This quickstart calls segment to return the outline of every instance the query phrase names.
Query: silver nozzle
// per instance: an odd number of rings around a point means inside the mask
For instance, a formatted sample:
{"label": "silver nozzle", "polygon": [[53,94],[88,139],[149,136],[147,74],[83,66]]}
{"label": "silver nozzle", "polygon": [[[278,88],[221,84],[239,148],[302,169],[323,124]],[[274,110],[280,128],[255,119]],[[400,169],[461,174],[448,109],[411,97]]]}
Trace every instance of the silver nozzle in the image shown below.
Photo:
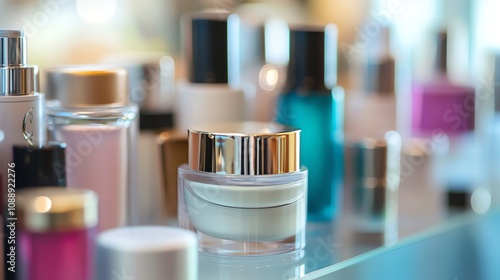
{"label": "silver nozzle", "polygon": [[22,66],[27,64],[26,38],[22,30],[0,30],[0,67],[17,66]]}
{"label": "silver nozzle", "polygon": [[38,81],[38,68],[35,66],[27,66],[27,40],[22,30],[0,30],[0,96],[5,95],[32,95],[37,91]]}

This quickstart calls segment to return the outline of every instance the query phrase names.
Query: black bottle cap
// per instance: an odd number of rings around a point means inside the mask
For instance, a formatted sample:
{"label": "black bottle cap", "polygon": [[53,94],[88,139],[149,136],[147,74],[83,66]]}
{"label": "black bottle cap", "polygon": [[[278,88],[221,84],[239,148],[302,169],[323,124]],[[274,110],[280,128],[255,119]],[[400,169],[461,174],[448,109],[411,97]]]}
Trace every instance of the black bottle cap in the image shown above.
{"label": "black bottle cap", "polygon": [[229,66],[228,53],[228,21],[229,13],[201,13],[194,16],[191,20],[191,49],[190,81],[193,83],[228,83]]}
{"label": "black bottle cap", "polygon": [[451,190],[447,191],[447,204],[449,208],[466,210],[471,208],[471,195],[470,193],[466,191],[454,190]]}
{"label": "black bottle cap", "polygon": [[436,68],[439,73],[443,73],[443,74],[447,73],[447,54],[448,36],[446,31],[442,31],[438,33],[438,35],[436,45]]}
{"label": "black bottle cap", "polygon": [[141,110],[139,118],[139,124],[140,130],[159,130],[164,129],[173,128],[173,114],[168,112],[149,112]]}
{"label": "black bottle cap", "polygon": [[23,188],[39,186],[66,186],[65,157],[65,150],[66,146],[64,143],[54,142],[49,142],[49,145],[38,148],[31,146],[14,146],[13,151],[16,176],[16,188]]}
{"label": "black bottle cap", "polygon": [[286,91],[303,91],[307,92],[312,91],[325,92],[332,88],[336,82],[336,63],[337,49],[336,45],[337,37],[337,28],[333,25],[328,25],[324,28],[312,28],[308,27],[296,28],[291,28],[290,33],[290,56],[288,70],[287,74]]}

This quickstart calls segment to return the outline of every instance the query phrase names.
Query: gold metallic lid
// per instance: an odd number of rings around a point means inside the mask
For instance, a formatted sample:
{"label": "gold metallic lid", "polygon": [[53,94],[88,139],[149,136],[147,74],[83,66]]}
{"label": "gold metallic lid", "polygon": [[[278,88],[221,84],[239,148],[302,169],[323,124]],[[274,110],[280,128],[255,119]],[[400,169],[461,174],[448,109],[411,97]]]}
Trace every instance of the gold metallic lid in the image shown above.
{"label": "gold metallic lid", "polygon": [[62,231],[79,230],[94,227],[98,224],[98,199],[96,194],[92,191],[80,189],[71,189],[60,187],[45,187],[22,190],[17,193],[19,217],[20,224],[22,229],[32,232],[45,232]]}
{"label": "gold metallic lid", "polygon": [[300,170],[300,130],[296,128],[274,123],[245,122],[236,123],[216,124],[189,129],[188,134],[189,159],[188,164],[193,170],[223,174],[248,175],[281,174],[285,173],[296,172]]}
{"label": "gold metallic lid", "polygon": [[47,76],[47,93],[54,98],[61,102],[61,106],[75,108],[97,106],[122,106],[127,105],[128,97],[128,93],[127,89],[128,83],[126,70],[121,68],[93,65],[83,65],[79,66],[70,66],[53,68],[48,71]]}

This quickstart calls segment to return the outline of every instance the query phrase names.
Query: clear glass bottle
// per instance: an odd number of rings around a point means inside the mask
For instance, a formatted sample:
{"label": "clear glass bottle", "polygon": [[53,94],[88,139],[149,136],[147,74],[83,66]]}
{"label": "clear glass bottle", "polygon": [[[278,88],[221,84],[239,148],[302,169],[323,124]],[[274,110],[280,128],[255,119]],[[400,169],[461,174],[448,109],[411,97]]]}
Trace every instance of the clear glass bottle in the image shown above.
{"label": "clear glass bottle", "polygon": [[18,194],[19,216],[20,228],[18,233],[20,241],[20,252],[19,256],[22,261],[22,267],[18,268],[22,275],[20,279],[41,280],[92,280],[94,269],[94,243],[97,232],[98,216],[98,198],[94,192],[81,189],[77,190],[57,187],[44,187],[40,188],[21,190]]}
{"label": "clear glass bottle", "polygon": [[299,250],[305,246],[306,205],[307,201],[307,170],[300,167],[299,142],[300,130],[278,124],[245,122],[231,124],[206,126],[201,129],[189,129],[189,163],[179,167],[179,222],[182,227],[194,230],[198,236],[200,250],[213,253],[235,255],[259,255],[280,253]]}
{"label": "clear glass bottle", "polygon": [[310,27],[292,28],[290,32],[290,63],[288,69],[286,88],[282,94],[278,97],[276,122],[301,128],[301,158],[304,165],[308,167],[309,172],[308,209],[308,220],[331,220],[340,210],[344,160],[343,159],[344,90],[336,84],[337,29],[333,24],[325,27],[315,28]]}
{"label": "clear glass bottle", "polygon": [[131,164],[134,140],[137,131],[133,125],[138,110],[136,105],[129,105],[127,93],[127,75],[125,69],[115,68],[106,68],[95,66],[79,66],[75,67],[64,67],[51,69],[48,73],[48,90],[58,99],[47,104],[48,125],[49,137],[67,144],[66,159],[67,185],[74,188],[83,188],[95,191],[99,196],[102,206],[99,212],[100,230],[122,226],[127,224],[132,207],[129,195],[133,187],[130,180]]}

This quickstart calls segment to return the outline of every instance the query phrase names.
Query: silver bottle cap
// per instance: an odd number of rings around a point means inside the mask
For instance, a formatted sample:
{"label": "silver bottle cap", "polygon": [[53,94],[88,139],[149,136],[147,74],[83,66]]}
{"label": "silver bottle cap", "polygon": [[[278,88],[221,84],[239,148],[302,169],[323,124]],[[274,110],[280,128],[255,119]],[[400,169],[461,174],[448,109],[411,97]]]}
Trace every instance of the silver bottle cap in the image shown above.
{"label": "silver bottle cap", "polygon": [[285,173],[296,172],[300,170],[300,129],[274,123],[246,122],[240,122],[205,126],[188,130],[189,137],[188,142],[189,151],[188,164],[193,170],[223,174],[248,175],[280,174]]}
{"label": "silver bottle cap", "polygon": [[32,95],[37,91],[38,85],[38,68],[35,66],[27,66],[27,40],[22,30],[0,30],[0,96],[10,95],[14,96],[19,95]]}
{"label": "silver bottle cap", "polygon": [[389,131],[382,140],[371,138],[364,139],[354,144],[352,149],[353,155],[353,179],[355,195],[354,207],[364,215],[368,217],[383,215],[387,202],[387,191],[397,189],[399,184],[399,169],[400,161],[401,139],[400,135],[394,131]]}

